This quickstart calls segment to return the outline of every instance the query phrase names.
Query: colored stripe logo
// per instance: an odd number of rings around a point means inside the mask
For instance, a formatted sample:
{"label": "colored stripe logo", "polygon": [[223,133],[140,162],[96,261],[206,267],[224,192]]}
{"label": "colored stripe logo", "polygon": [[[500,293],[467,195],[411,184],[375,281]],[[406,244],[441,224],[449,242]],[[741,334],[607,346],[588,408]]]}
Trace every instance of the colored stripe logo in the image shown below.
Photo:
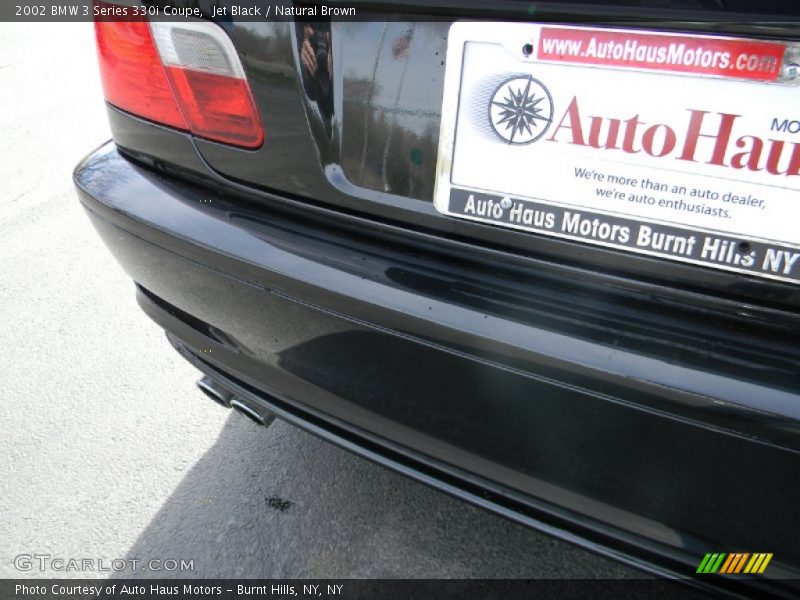
{"label": "colored stripe logo", "polygon": [[695,573],[710,574],[762,574],[773,557],[773,553],[707,553],[702,560]]}

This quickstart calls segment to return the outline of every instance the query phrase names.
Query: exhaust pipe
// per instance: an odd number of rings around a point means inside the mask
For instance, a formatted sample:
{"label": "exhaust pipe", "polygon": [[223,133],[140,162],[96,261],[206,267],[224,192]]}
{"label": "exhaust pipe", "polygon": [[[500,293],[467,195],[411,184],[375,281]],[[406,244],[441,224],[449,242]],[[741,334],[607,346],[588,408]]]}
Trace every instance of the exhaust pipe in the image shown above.
{"label": "exhaust pipe", "polygon": [[231,408],[231,401],[235,398],[233,394],[208,376],[204,376],[197,381],[196,385],[205,395],[217,403],[227,408]]}
{"label": "exhaust pipe", "polygon": [[232,408],[244,416],[258,425],[265,426],[269,425],[273,421],[275,417],[271,415],[265,417],[259,412],[255,410],[243,402],[238,398],[234,398],[231,402],[231,408]]}
{"label": "exhaust pipe", "polygon": [[197,381],[198,388],[208,397],[217,403],[227,408],[232,408],[255,423],[262,426],[268,426],[275,420],[275,416],[270,413],[258,409],[249,405],[246,400],[240,398],[223,386],[209,376],[204,376]]}

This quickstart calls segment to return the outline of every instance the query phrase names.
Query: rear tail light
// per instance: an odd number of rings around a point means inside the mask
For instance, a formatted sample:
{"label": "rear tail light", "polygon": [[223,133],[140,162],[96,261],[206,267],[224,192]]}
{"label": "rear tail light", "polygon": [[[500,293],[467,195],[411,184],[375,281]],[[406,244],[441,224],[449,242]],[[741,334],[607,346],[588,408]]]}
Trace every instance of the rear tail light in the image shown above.
{"label": "rear tail light", "polygon": [[104,20],[95,23],[100,68],[105,96],[109,103],[141,117],[215,141],[247,148],[258,148],[263,142],[263,127],[241,64],[231,41],[219,26],[206,21],[174,23]]}
{"label": "rear tail light", "polygon": [[172,127],[188,130],[188,126],[176,102],[167,76],[153,41],[148,24],[144,21],[97,21],[95,25],[96,38],[101,76],[105,96],[108,102],[126,111]]}
{"label": "rear tail light", "polygon": [[237,54],[230,39],[220,27],[210,22],[182,23],[154,23],[151,26],[156,46],[166,70],[174,93],[192,132],[197,135],[226,143],[248,147],[259,147],[263,141],[262,125],[253,101],[250,89]]}

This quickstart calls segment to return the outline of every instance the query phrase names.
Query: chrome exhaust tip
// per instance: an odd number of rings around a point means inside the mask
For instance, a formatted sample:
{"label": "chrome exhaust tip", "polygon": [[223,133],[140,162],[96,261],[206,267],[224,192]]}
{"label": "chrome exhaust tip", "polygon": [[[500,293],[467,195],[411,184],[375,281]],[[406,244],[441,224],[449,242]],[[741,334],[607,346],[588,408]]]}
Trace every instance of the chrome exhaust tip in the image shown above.
{"label": "chrome exhaust tip", "polygon": [[230,402],[230,407],[238,412],[258,425],[267,427],[276,418],[272,415],[265,416],[260,413],[246,404],[238,398],[233,398]]}
{"label": "chrome exhaust tip", "polygon": [[208,376],[204,376],[196,382],[197,387],[208,397],[217,403],[227,408],[231,408],[231,403],[234,397],[232,393]]}
{"label": "chrome exhaust tip", "polygon": [[204,376],[195,383],[199,389],[208,397],[217,403],[224,407],[233,409],[255,423],[262,426],[268,426],[275,420],[275,416],[264,410],[253,407],[245,400],[237,396],[223,385],[219,383],[214,379],[208,376]]}

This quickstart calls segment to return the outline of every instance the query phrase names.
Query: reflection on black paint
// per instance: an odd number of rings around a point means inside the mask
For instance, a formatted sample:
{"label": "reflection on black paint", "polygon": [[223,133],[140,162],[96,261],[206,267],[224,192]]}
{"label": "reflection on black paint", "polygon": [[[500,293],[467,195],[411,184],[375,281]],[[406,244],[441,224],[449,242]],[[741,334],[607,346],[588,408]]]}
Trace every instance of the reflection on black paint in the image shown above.
{"label": "reflection on black paint", "polygon": [[331,41],[331,28],[329,22],[316,22],[296,22],[295,27],[303,87],[309,101],[315,104],[328,137],[330,137],[332,129],[333,99],[333,87],[332,82],[333,60]]}
{"label": "reflection on black paint", "polygon": [[363,188],[427,200],[432,199],[435,174],[438,127],[441,103],[440,81],[443,74],[444,38],[438,25],[401,22],[380,24],[338,24],[337,34],[342,36],[343,115],[342,167],[349,181]]}

